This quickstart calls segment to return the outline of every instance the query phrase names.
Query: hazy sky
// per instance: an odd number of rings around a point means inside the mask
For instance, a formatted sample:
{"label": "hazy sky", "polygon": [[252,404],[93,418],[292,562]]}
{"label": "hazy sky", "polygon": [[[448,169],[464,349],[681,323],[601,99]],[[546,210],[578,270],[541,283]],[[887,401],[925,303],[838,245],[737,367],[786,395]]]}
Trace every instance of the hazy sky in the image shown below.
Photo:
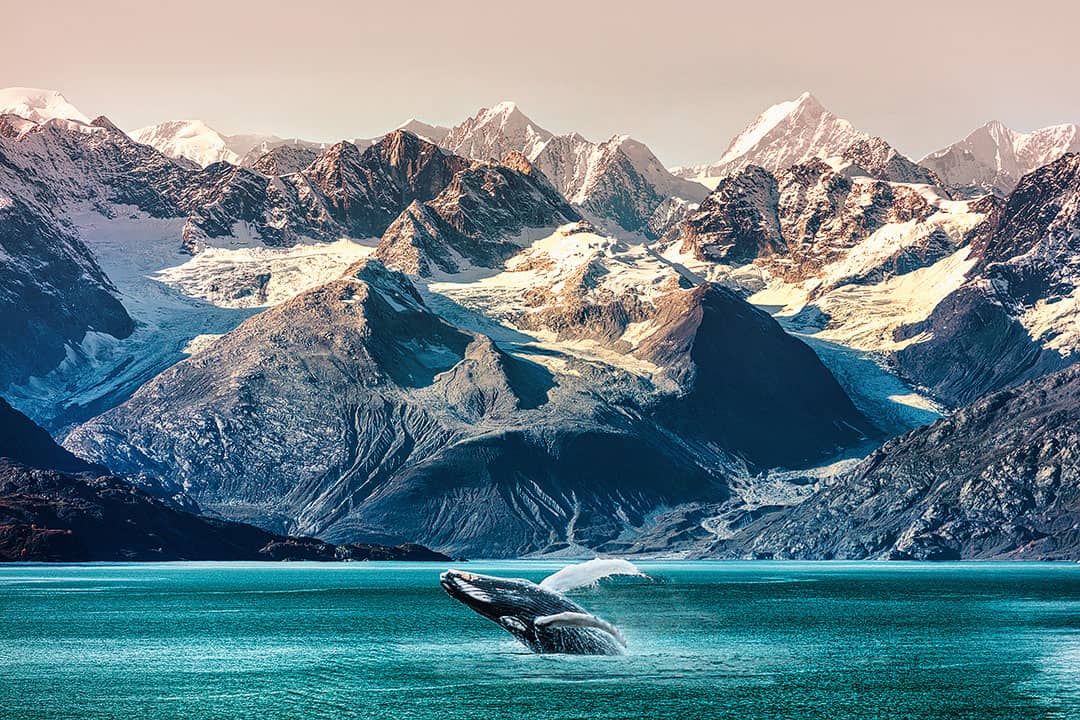
{"label": "hazy sky", "polygon": [[331,0],[243,3],[220,0],[153,1],[5,2],[0,37],[0,86],[19,85],[59,89],[88,116],[103,114],[129,129],[170,119],[199,118],[225,132],[264,131],[322,141],[381,134],[410,116],[448,125],[504,99],[514,99],[537,123],[554,132],[576,130],[595,140],[626,132],[646,142],[669,165],[716,161],[734,134],[767,106],[810,89],[832,111],[917,157],[959,138],[995,117],[1020,130],[1080,120],[1080,3],[1075,0],[1022,0],[1018,2],[927,0],[679,2],[502,1],[402,2]]}

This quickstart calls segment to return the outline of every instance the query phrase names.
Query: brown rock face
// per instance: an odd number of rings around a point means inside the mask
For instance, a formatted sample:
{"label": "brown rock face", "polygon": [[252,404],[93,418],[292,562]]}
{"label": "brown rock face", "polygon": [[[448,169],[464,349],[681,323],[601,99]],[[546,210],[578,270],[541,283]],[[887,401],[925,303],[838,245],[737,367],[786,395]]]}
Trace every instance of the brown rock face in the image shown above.
{"label": "brown rock face", "polygon": [[[755,261],[777,276],[795,283],[813,276],[829,263],[842,259],[850,250],[886,224],[925,219],[936,210],[917,190],[879,180],[854,180],[834,170],[822,160],[815,159],[773,174],[753,165],[720,182],[715,192],[669,234],[668,240],[679,243],[679,250],[701,259],[735,266]],[[933,246],[930,253],[935,258],[950,249]]]}
{"label": "brown rock face", "polygon": [[393,268],[427,277],[436,269],[449,273],[461,271],[463,262],[489,268],[497,267],[508,258],[522,249],[516,237],[529,230],[548,228],[579,220],[580,216],[558,193],[542,174],[518,153],[507,155],[510,165],[490,162],[476,162],[456,174],[450,182],[437,196],[426,202],[414,202],[394,221],[383,235],[375,255]]}

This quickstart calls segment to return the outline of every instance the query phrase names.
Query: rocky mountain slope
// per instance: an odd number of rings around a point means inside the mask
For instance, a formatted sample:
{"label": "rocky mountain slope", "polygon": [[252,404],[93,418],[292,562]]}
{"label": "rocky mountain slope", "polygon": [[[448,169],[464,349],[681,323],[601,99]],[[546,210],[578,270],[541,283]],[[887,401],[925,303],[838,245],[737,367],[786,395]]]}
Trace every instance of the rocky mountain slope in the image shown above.
{"label": "rocky mountain slope", "polygon": [[[119,338],[129,336],[135,326],[116,295],[115,288],[102,271],[89,250],[67,226],[57,223],[46,210],[29,198],[12,197],[0,191],[0,387],[25,382],[29,377],[47,372],[65,359],[69,345],[81,343],[87,333],[102,333]],[[0,143],[0,160],[4,154]]]}
{"label": "rocky mountain slope", "polygon": [[1066,156],[1024,177],[1002,206],[997,206],[973,232],[971,257],[975,261],[964,284],[942,300],[926,320],[897,330],[904,337],[920,336],[923,340],[897,351],[895,358],[899,368],[932,389],[935,394],[955,404],[964,404],[983,394],[1037,377],[1080,359],[1080,153]]}
{"label": "rocky mountain slope", "polygon": [[240,165],[251,168],[261,174],[269,176],[287,175],[299,172],[312,164],[324,150],[323,146],[301,141],[285,141],[269,146],[262,144],[251,150],[238,161]]}
{"label": "rocky mountain slope", "polygon": [[885,443],[855,469],[799,505],[750,524],[733,537],[712,545],[709,554],[808,559],[871,558],[930,560],[969,559],[1076,559],[1080,553],[1080,366],[1074,366],[1018,387],[989,395],[948,418]]}
{"label": "rocky mountain slope", "polygon": [[54,470],[59,472],[76,473],[90,472],[102,474],[106,472],[104,468],[81,459],[59,446],[47,432],[23,414],[11,407],[6,400],[0,397],[0,425],[3,429],[0,439],[0,458],[4,458],[12,463],[32,468]]}
{"label": "rocky mountain slope", "polygon": [[336,143],[298,173],[269,178],[253,169],[221,163],[209,166],[193,178],[184,197],[184,208],[191,212],[184,230],[184,243],[189,250],[196,251],[217,239],[234,235],[240,222],[266,245],[287,246],[310,239],[329,240],[343,237],[366,238],[378,237],[411,202],[430,200],[443,190],[457,172],[468,163],[404,131],[392,132],[362,151],[350,142]]}
{"label": "rocky mountain slope", "polygon": [[426,277],[436,272],[454,274],[472,266],[495,268],[527,244],[529,231],[550,229],[581,218],[535,168],[520,153],[510,152],[502,163],[476,162],[457,173],[438,195],[426,202],[413,201],[383,234],[375,255],[396,268],[412,274]]}
{"label": "rocky mountain slope", "polygon": [[[770,319],[723,290],[682,292],[686,306],[670,310],[683,319],[648,344],[655,362],[668,362],[689,392],[659,399],[645,379],[569,356],[561,357],[558,375],[527,352],[507,354],[486,338],[451,325],[430,310],[407,278],[373,260],[358,264],[345,276],[254,317],[204,351],[170,369],[140,389],[131,400],[75,430],[65,444],[126,472],[149,471],[192,493],[205,508],[281,531],[309,533],[333,540],[416,540],[448,552],[502,556],[567,546],[596,548],[640,527],[656,508],[681,502],[715,500],[727,496],[725,468],[743,467],[740,453],[762,463],[832,453],[837,446],[861,441],[868,427],[808,349],[783,333]],[[764,424],[814,426],[818,432],[790,445],[741,445],[745,424],[758,416]],[[764,343],[752,366],[729,352],[738,343]],[[672,430],[676,418],[687,423],[682,437]]]}
{"label": "rocky mountain slope", "polygon": [[[1077,279],[1077,155],[1067,155],[1027,175],[1008,197],[960,200],[932,172],[834,117],[808,96],[786,105],[747,131],[714,193],[670,174],[644,145],[623,136],[602,143],[547,132],[507,103],[449,130],[413,122],[380,138],[317,148],[301,142],[256,141],[237,163],[176,161],[129,137],[104,118],[81,121],[56,96],[20,100],[19,109],[40,119],[0,115],[0,270],[10,311],[0,326],[7,397],[93,460],[149,482],[141,489],[167,506],[189,493],[214,514],[259,524],[269,533],[312,533],[332,541],[425,542],[454,553],[698,551],[813,495],[881,437],[905,432],[989,392],[1041,377],[1074,361],[1080,342]],[[61,504],[68,480],[21,473],[9,500],[24,519],[30,503]],[[91,516],[127,486],[91,485],[77,490]],[[338,552],[331,545],[300,545],[317,557]],[[295,541],[275,540],[278,553],[301,552]]]}
{"label": "rocky mountain slope", "polygon": [[[294,244],[353,238],[378,238],[413,201],[424,204],[443,194],[436,206],[443,229],[464,249],[464,238],[475,244],[473,260],[490,263],[520,248],[511,237],[538,225],[550,228],[579,216],[523,159],[521,169],[481,164],[469,171],[471,163],[403,131],[390,133],[362,152],[350,143],[340,143],[320,155],[301,172],[275,176],[222,162],[192,170],[131,139],[102,117],[90,124],[55,120],[40,124],[7,115],[0,126],[0,187],[5,203],[13,262],[2,267],[12,277],[7,301],[19,311],[8,313],[5,332],[19,341],[3,344],[9,354],[4,387],[11,387],[20,406],[52,426],[100,411],[182,356],[182,349],[199,334],[225,332],[249,314],[221,312],[220,307],[253,307],[286,291],[295,293],[340,273],[364,248],[336,243],[323,252],[289,251]],[[193,278],[220,265],[202,261],[206,250],[230,252],[236,247],[281,248],[281,253],[246,254],[248,272]],[[327,268],[298,269],[299,281],[275,273],[278,268],[294,268],[304,257],[327,257]],[[501,199],[478,211],[471,194]],[[118,286],[94,262],[105,257]],[[30,352],[25,338],[34,337],[40,349]],[[114,294],[132,309],[129,316]],[[73,400],[57,401],[58,391]],[[187,263],[181,251],[196,256]]]}
{"label": "rocky mountain slope", "polygon": [[728,266],[739,266],[755,261],[774,278],[796,283],[820,277],[813,289],[815,295],[838,285],[871,281],[889,275],[900,275],[945,256],[962,244],[965,229],[944,222],[945,216],[964,209],[931,189],[865,177],[849,177],[819,158],[773,173],[753,165],[721,180],[714,192],[664,239],[671,256]]}
{"label": "rocky mountain slope", "polygon": [[789,329],[812,337],[825,356],[847,361],[837,346],[875,354],[908,381],[945,406],[959,407],[986,393],[1042,375],[1074,361],[1080,342],[1077,332],[1076,155],[1068,155],[1026,176],[1007,200],[957,201],[926,185],[850,177],[817,159],[774,174],[753,166],[722,180],[707,200],[668,235],[661,247],[665,257],[699,274],[739,288],[754,302],[771,308]]}
{"label": "rocky mountain slope", "polygon": [[1080,126],[1073,124],[1058,125],[1023,133],[1015,131],[998,121],[992,121],[974,131],[962,140],[930,154],[919,163],[932,170],[948,184],[971,194],[992,193],[1003,197],[1012,191],[1023,176],[1059,158],[1066,153],[1080,152]]}
{"label": "rocky mountain slope", "polygon": [[451,131],[451,128],[425,123],[414,118],[411,118],[394,129],[409,132],[436,145],[447,147],[446,139]]}
{"label": "rocky mountain slope", "polygon": [[0,398],[0,426],[6,430],[0,440],[0,562],[18,561],[55,562],[158,560],[263,560],[298,559],[321,560],[361,559],[444,560],[450,559],[420,546],[334,545],[311,538],[279,536],[251,526],[193,515],[168,497],[157,497],[107,473],[104,468],[82,461],[54,443],[51,436]]}

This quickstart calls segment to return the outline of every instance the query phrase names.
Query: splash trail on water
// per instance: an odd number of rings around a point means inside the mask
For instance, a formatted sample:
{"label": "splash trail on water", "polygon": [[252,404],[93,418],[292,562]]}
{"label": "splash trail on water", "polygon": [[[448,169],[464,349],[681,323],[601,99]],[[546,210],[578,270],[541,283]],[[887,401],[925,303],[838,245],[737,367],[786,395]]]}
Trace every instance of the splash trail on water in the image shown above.
{"label": "splash trail on water", "polygon": [[645,578],[649,577],[629,561],[620,559],[598,558],[582,563],[568,566],[549,576],[540,582],[540,587],[550,591],[560,593],[579,588],[594,585],[604,578],[615,575],[637,576]]}

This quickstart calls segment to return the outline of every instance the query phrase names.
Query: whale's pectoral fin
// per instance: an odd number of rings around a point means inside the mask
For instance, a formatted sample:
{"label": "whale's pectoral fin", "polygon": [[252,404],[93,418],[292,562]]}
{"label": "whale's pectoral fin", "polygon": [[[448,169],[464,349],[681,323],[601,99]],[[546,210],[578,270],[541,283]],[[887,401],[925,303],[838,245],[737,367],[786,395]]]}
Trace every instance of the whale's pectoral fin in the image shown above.
{"label": "whale's pectoral fin", "polygon": [[564,612],[556,614],[539,617],[534,620],[534,625],[538,627],[589,627],[598,629],[609,634],[625,647],[627,642],[617,627],[595,616],[583,613]]}

